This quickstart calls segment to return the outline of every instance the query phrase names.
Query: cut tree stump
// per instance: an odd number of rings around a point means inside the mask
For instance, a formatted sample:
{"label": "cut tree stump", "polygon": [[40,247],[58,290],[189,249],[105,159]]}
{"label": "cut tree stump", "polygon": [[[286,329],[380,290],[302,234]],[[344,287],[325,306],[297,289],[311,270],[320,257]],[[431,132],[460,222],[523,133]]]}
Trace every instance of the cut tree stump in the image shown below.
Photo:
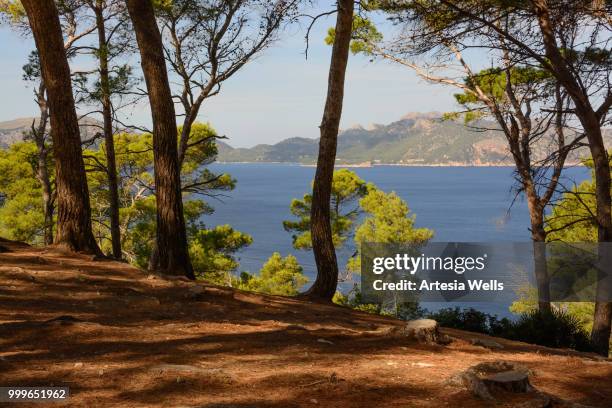
{"label": "cut tree stump", "polygon": [[430,319],[418,319],[418,320],[407,321],[405,328],[407,338],[408,337],[414,338],[420,342],[429,343],[438,343],[440,336],[439,331],[439,327],[437,321]]}
{"label": "cut tree stump", "polygon": [[530,371],[525,367],[512,363],[500,361],[494,362],[485,362],[469,368],[465,371],[451,378],[450,383],[457,385],[462,385],[478,397],[488,400],[495,400],[494,396],[497,392],[501,391],[517,393],[526,393],[534,390],[529,381],[529,377]]}
{"label": "cut tree stump", "polygon": [[438,324],[435,320],[429,319],[418,319],[409,321],[402,327],[393,327],[388,334],[405,337],[416,340],[422,343],[431,344],[447,344],[451,341],[447,336],[440,334]]}

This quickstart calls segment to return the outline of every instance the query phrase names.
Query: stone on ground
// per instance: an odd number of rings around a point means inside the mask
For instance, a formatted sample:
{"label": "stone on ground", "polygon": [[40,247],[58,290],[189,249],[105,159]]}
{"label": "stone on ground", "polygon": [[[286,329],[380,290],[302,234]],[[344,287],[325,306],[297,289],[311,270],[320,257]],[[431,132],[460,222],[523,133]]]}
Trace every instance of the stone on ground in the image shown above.
{"label": "stone on ground", "polygon": [[470,342],[473,346],[474,345],[490,349],[491,349],[497,350],[505,348],[501,344],[495,341],[489,339],[483,338],[472,338]]}

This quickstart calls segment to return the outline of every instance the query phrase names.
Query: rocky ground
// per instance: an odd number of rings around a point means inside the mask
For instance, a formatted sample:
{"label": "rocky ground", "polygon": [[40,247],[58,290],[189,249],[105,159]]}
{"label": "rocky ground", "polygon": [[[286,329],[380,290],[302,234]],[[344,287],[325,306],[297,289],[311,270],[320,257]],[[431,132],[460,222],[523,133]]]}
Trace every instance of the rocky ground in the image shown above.
{"label": "rocky ground", "polygon": [[[606,407],[612,400],[612,362],[594,355],[546,348],[449,329],[441,329],[452,341],[449,345],[423,344],[400,335],[403,322],[337,307],[272,296],[262,296],[214,286],[153,276],[122,263],[95,260],[54,249],[35,248],[13,243],[1,243],[9,252],[0,253],[0,386],[69,386],[72,394],[69,402],[52,406],[91,407],[442,407],[593,406]],[[454,380],[458,374],[479,363],[501,361],[528,368],[531,385],[541,394],[551,397],[544,402],[532,393],[498,392],[493,400],[482,399]]]}

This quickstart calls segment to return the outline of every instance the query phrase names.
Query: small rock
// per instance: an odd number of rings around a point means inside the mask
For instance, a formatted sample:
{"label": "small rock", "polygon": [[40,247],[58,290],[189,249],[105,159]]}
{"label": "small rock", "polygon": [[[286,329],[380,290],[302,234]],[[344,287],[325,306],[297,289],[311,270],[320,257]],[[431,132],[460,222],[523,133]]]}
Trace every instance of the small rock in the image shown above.
{"label": "small rock", "polygon": [[290,331],[306,331],[308,330],[304,327],[300,325],[289,325],[285,327],[285,330]]}
{"label": "small rock", "polygon": [[322,343],[333,345],[334,343],[331,341],[321,338],[317,339],[317,342]]}
{"label": "small rock", "polygon": [[421,368],[428,367],[434,367],[435,365],[433,364],[421,362],[415,362],[410,364],[413,366],[418,367],[423,367]]}
{"label": "small rock", "polygon": [[200,294],[204,293],[205,289],[204,287],[199,285],[194,285],[196,286],[193,286],[188,289],[190,293],[195,294]]}
{"label": "small rock", "polygon": [[199,285],[195,285],[188,288],[188,291],[184,294],[184,298],[187,299],[197,301],[201,301],[205,300],[205,294],[206,290],[203,286]]}
{"label": "small rock", "polygon": [[192,373],[204,375],[209,376],[213,376],[230,377],[225,371],[219,368],[207,368],[189,365],[173,364],[162,364],[157,366],[151,367],[153,371],[161,372],[184,373]]}
{"label": "small rock", "polygon": [[81,368],[85,365],[81,362],[77,362],[74,364],[74,368]]}
{"label": "small rock", "polygon": [[486,338],[472,338],[469,342],[473,345],[479,346],[490,349],[499,350],[504,348],[504,346],[497,342]]}

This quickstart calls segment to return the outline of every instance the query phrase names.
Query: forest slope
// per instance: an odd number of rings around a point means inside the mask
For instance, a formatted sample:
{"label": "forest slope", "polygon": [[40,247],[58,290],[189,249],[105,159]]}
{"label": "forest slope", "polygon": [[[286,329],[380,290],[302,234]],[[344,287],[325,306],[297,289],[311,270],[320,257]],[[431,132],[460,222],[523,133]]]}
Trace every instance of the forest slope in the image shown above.
{"label": "forest slope", "polygon": [[[309,303],[298,300],[253,294],[220,287],[153,276],[122,263],[106,261],[92,261],[91,257],[67,254],[57,249],[33,248],[23,244],[0,242],[9,252],[0,253],[0,385],[42,385],[69,386],[73,395],[67,404],[53,406],[192,407],[352,407],[397,406],[439,407],[444,406],[489,407],[463,389],[446,383],[452,375],[482,361],[507,360],[525,365],[534,371],[532,382],[537,389],[561,399],[601,407],[612,399],[612,363],[593,355],[545,348],[496,338],[505,348],[494,351],[470,344],[470,340],[481,335],[453,330],[444,330],[454,341],[448,346],[422,345],[386,334],[390,328],[401,324],[398,320],[370,315],[335,306]],[[505,396],[499,406],[517,406],[525,396]]]}

